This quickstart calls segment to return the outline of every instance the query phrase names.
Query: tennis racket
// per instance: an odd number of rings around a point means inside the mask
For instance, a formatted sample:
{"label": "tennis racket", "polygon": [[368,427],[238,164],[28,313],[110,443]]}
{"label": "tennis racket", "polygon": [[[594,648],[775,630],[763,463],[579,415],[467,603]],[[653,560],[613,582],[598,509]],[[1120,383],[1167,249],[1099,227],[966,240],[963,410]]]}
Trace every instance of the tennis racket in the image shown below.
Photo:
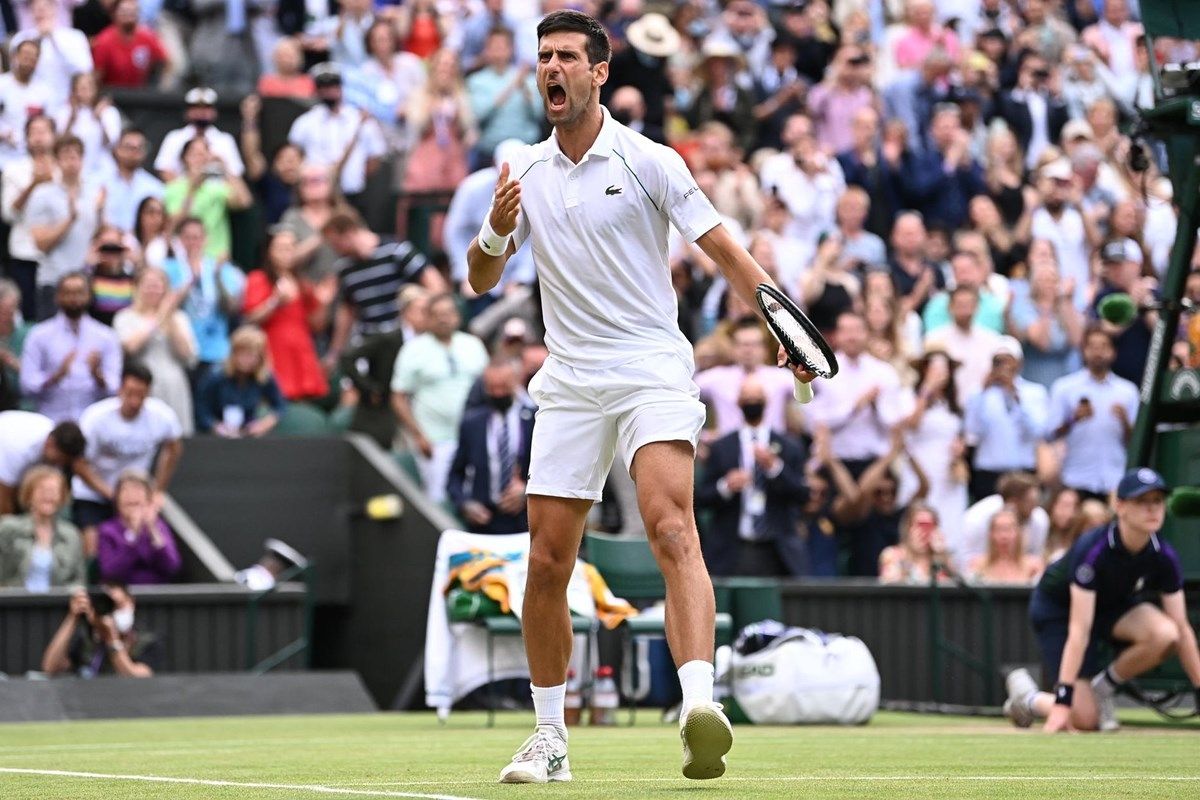
{"label": "tennis racket", "polygon": [[[773,286],[763,283],[756,288],[755,297],[766,321],[773,334],[783,347],[790,364],[801,366],[820,377],[828,379],[836,375],[839,368],[834,352],[807,316],[784,294]],[[794,395],[800,403],[809,403],[813,397],[811,385],[797,381]]]}

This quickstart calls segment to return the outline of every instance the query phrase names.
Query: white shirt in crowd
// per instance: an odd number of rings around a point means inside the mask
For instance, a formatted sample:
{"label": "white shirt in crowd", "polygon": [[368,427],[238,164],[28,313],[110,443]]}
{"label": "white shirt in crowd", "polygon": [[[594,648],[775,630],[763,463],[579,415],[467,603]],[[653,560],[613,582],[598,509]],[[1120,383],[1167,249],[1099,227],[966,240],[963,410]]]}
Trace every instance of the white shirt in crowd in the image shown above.
{"label": "white shirt in crowd", "polygon": [[[155,456],[161,444],[180,439],[182,433],[180,421],[174,411],[164,401],[151,397],[147,398],[139,414],[132,419],[127,419],[120,414],[121,399],[113,395],[90,405],[80,416],[79,425],[87,441],[85,454],[100,479],[112,486],[123,471],[132,468],[149,473]],[[72,493],[75,498],[95,502],[104,502],[102,496],[76,476],[72,481]]]}
{"label": "white shirt in crowd", "polygon": [[1076,281],[1075,303],[1078,308],[1085,304],[1084,292],[1089,283],[1090,273],[1086,235],[1083,219],[1079,211],[1073,208],[1065,208],[1057,222],[1043,206],[1033,212],[1031,222],[1031,238],[1049,240],[1054,246],[1058,258],[1060,274],[1063,279],[1070,277]]}
{"label": "white shirt in crowd", "polygon": [[[993,494],[980,500],[968,508],[962,520],[961,535],[953,536],[953,531],[943,527],[948,536],[947,545],[950,550],[955,568],[965,575],[973,558],[986,553],[989,529],[992,517],[1004,507],[1004,499],[998,494]],[[1050,526],[1049,515],[1040,507],[1035,507],[1029,518],[1022,526],[1024,553],[1039,557],[1043,557]]]}
{"label": "white shirt in crowd", "polygon": [[672,222],[688,241],[694,241],[720,223],[720,218],[677,152],[653,142],[618,123],[602,108],[604,119],[598,137],[577,165],[562,153],[553,134],[543,142],[520,149],[511,164],[513,175],[522,181],[522,202],[513,241],[517,248],[529,238],[544,300],[546,345],[551,355],[571,367],[602,370],[658,354],[675,354],[693,372],[692,346],[677,328],[677,302],[667,265],[668,227]]}
{"label": "white shirt in crowd", "polygon": [[9,43],[9,53],[15,52],[19,44],[27,40],[40,39],[41,44],[34,79],[45,84],[50,92],[43,106],[51,110],[69,99],[71,81],[74,75],[93,72],[94,67],[89,40],[83,32],[67,25],[54,28],[48,35],[42,35],[35,29],[24,30],[13,36]]}
{"label": "white shirt in crowd", "polygon": [[31,111],[44,112],[51,90],[44,84],[33,77],[28,84],[19,83],[11,72],[0,74],[0,170],[7,169],[8,165],[27,156],[25,141],[25,126]]}
{"label": "white shirt in crowd", "polygon": [[[182,152],[188,142],[200,135],[195,125],[189,124],[181,128],[170,131],[164,138],[153,165],[155,171],[160,173],[167,172],[177,175],[183,172]],[[230,174],[241,177],[244,173],[244,166],[236,140],[233,136],[218,129],[211,124],[205,127],[203,136],[207,142],[213,156],[222,160],[225,164]]]}
{"label": "white shirt in crowd", "polygon": [[[29,209],[29,197],[23,210],[17,211],[14,205],[17,199],[32,182],[33,164],[32,159],[27,156],[5,166],[0,177],[0,212],[11,227],[9,238],[9,254],[11,258],[29,261],[39,261],[43,255],[34,242],[27,213]],[[57,168],[54,174],[57,180]]]}
{"label": "white shirt in crowd", "polygon": [[955,387],[960,407],[965,406],[971,398],[982,390],[984,381],[991,369],[991,361],[987,355],[996,352],[1001,340],[1000,334],[973,323],[967,333],[952,323],[938,328],[925,337],[925,351],[941,348],[960,364],[955,373]]}
{"label": "white shirt in crowd", "polygon": [[837,160],[829,157],[824,170],[810,175],[797,166],[792,154],[784,152],[764,161],[760,177],[764,193],[776,192],[789,211],[790,217],[787,234],[815,249],[820,234],[834,228],[836,204],[846,187],[844,176]]}
{"label": "white shirt in crowd", "polygon": [[1044,386],[1017,376],[1015,383],[1017,396],[1015,400],[1007,392],[996,386],[988,387],[967,401],[965,420],[968,443],[975,446],[974,465],[977,469],[995,472],[1018,470],[1033,470],[1036,466],[1036,446],[1044,435],[1048,401],[1048,393]]}
{"label": "white shirt in crowd", "polygon": [[321,103],[316,105],[295,120],[288,134],[288,140],[302,147],[306,155],[306,163],[332,167],[340,162],[349,144],[361,125],[362,129],[342,172],[341,189],[345,195],[357,194],[365,190],[368,159],[382,157],[386,152],[386,145],[378,124],[374,119],[368,119],[365,123],[359,110],[343,103],[336,113]]}
{"label": "white shirt in crowd", "polygon": [[1112,409],[1119,404],[1123,408],[1131,426],[1136,418],[1139,400],[1137,387],[1133,383],[1110,372],[1103,380],[1097,381],[1087,369],[1059,378],[1051,387],[1047,430],[1053,432],[1072,417],[1082,398],[1087,398],[1092,409],[1092,416],[1073,424],[1066,434],[1066,448],[1062,463],[1061,478],[1064,486],[1104,494],[1115,488],[1125,470],[1125,443],[1122,425]]}
{"label": "white shirt in crowd", "polygon": [[[806,407],[811,426],[825,425],[831,430],[831,447],[833,455],[842,460],[872,460],[886,453],[890,446],[890,430],[913,411],[914,399],[912,391],[902,386],[898,373],[891,365],[864,352],[855,360],[839,351],[837,357],[840,367],[837,380],[815,382],[815,399]],[[874,403],[856,411],[855,406],[860,396],[873,387],[878,387],[880,391]]]}
{"label": "white shirt in crowd", "polygon": [[11,410],[0,413],[0,483],[10,487],[15,491],[25,470],[42,459],[45,442],[56,424],[44,415],[32,412]]}

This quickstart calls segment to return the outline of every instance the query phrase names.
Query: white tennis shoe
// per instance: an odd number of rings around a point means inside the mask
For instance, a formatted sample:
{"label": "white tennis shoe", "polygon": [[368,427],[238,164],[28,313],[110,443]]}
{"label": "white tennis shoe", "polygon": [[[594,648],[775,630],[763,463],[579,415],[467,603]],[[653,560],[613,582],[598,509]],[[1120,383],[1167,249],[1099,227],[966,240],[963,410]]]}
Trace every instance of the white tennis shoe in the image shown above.
{"label": "white tennis shoe", "polygon": [[730,751],[733,741],[732,727],[720,704],[712,702],[696,704],[680,717],[680,734],[683,746],[683,775],[690,779],[711,779],[721,777],[726,771],[726,754]]}
{"label": "white tennis shoe", "polygon": [[1119,730],[1120,725],[1116,717],[1115,688],[1106,678],[1105,673],[1101,672],[1092,679],[1091,684],[1097,708],[1098,722],[1098,727],[1101,732],[1113,732]]}
{"label": "white tennis shoe", "polygon": [[1004,713],[1016,727],[1027,728],[1031,726],[1035,719],[1033,710],[1027,701],[1028,697],[1039,688],[1027,669],[1019,668],[1009,673],[1006,678],[1006,686],[1008,698],[1004,704],[1003,709]]}
{"label": "white tennis shoe", "polygon": [[523,744],[506,767],[501,771],[499,782],[523,784],[529,783],[544,784],[550,782],[563,782],[572,780],[567,752],[567,742],[555,728],[542,725]]}

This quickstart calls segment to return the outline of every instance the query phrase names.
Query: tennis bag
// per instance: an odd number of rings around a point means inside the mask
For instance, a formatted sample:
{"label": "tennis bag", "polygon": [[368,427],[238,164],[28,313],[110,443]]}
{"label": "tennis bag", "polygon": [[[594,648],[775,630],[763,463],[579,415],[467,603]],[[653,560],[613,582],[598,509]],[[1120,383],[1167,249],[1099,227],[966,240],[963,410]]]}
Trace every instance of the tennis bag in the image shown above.
{"label": "tennis bag", "polygon": [[857,638],[802,628],[785,628],[777,622],[763,632],[764,622],[744,629],[735,646],[732,658],[734,698],[750,721],[756,724],[799,724],[810,723],[860,724],[868,722],[880,703],[880,678],[874,659],[865,644]]}

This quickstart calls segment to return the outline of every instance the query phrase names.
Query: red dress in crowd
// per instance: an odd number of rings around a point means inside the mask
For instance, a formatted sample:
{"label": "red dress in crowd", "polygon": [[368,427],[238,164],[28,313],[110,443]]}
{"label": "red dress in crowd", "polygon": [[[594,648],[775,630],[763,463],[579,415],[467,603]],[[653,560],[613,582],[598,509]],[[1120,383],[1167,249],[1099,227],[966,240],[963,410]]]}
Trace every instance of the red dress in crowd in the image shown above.
{"label": "red dress in crowd", "polygon": [[[274,375],[283,395],[289,400],[297,400],[321,398],[328,394],[328,383],[318,359],[308,319],[309,314],[318,306],[311,287],[299,279],[300,291],[298,298],[280,306],[260,324],[267,337]],[[264,270],[253,270],[247,277],[243,306],[245,312],[250,312],[269,299],[273,291],[273,284]]]}
{"label": "red dress in crowd", "polygon": [[436,17],[427,10],[414,13],[409,34],[403,45],[403,49],[418,56],[423,59],[427,59],[440,48],[441,36]]}

